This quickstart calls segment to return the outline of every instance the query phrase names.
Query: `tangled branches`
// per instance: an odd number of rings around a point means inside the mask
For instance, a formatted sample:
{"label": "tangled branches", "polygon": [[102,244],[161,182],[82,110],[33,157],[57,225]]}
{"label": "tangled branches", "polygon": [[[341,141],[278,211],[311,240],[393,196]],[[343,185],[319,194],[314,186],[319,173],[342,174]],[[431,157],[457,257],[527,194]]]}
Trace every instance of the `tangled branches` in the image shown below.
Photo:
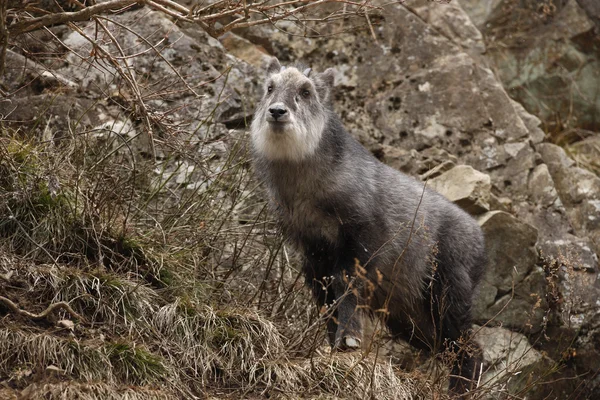
{"label": "tangled branches", "polygon": [[198,5],[188,8],[170,0],[110,0],[102,3],[86,6],[78,2],[80,10],[72,12],[62,12],[52,13],[35,18],[26,17],[27,13],[13,13],[14,22],[8,28],[9,35],[15,35],[54,25],[87,20],[96,15],[108,12],[119,12],[137,5],[146,5],[154,9],[165,13],[178,20],[199,24],[210,34],[215,37],[235,28],[243,28],[292,18],[296,20],[311,19],[305,13],[310,9],[319,7],[329,3],[342,3],[343,7],[324,17],[324,21],[334,20],[351,15],[361,15],[366,16],[370,10],[379,8],[370,4],[370,0],[357,1],[344,0],[288,1],[273,2],[266,0],[256,2],[243,0],[221,0],[205,6]]}
{"label": "tangled branches", "polygon": [[[26,33],[61,25],[66,25],[73,29],[78,30],[74,23],[98,19],[101,15],[121,13],[135,8],[144,7],[166,14],[178,22],[197,24],[210,35],[216,38],[236,28],[246,28],[263,24],[274,24],[280,21],[292,21],[305,27],[308,35],[314,35],[307,24],[324,23],[354,17],[364,18],[374,35],[370,15],[380,11],[381,7],[371,4],[373,0],[321,0],[313,1],[229,0],[203,1],[189,8],[173,0],[107,0],[96,4],[96,0],[57,0],[45,7],[41,6],[46,2],[21,2],[5,0],[0,6],[0,77],[4,76],[4,69],[7,49],[12,45],[10,39]],[[5,94],[1,88],[0,94]]]}

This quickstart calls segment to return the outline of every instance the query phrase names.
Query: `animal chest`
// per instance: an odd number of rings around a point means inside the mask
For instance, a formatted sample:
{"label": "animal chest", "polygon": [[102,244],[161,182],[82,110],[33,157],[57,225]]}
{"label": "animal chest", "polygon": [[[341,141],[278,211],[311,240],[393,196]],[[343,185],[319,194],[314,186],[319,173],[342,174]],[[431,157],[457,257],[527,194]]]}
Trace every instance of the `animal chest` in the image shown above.
{"label": "animal chest", "polygon": [[302,195],[298,192],[284,200],[278,206],[282,222],[285,230],[294,237],[310,238],[316,240],[320,240],[324,239],[331,244],[337,243],[340,230],[341,221],[333,215],[324,211],[316,197]]}

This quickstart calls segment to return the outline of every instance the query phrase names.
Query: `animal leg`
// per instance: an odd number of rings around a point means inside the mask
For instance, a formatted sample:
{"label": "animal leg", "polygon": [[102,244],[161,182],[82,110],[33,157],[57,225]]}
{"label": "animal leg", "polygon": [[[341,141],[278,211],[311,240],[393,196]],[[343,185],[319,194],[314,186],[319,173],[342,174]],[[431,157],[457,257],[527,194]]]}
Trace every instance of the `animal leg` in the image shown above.
{"label": "animal leg", "polygon": [[[449,382],[449,390],[450,394],[457,397],[466,398],[469,392],[474,389],[479,378],[480,368],[482,361],[482,351],[479,345],[472,340],[458,344],[455,341],[451,348],[456,355],[452,365],[451,374]],[[469,336],[466,331],[464,336]]]}
{"label": "animal leg", "polygon": [[[323,309],[323,306],[332,307],[335,299],[332,287],[327,287],[325,281],[313,279],[311,283],[313,294],[319,309]],[[330,314],[327,323],[328,340],[331,347],[335,347],[335,341],[337,329],[337,316],[338,312],[336,308],[330,311]]]}
{"label": "animal leg", "polygon": [[443,337],[450,341],[450,345],[449,350],[455,354],[452,366],[449,387],[450,393],[454,396],[465,395],[474,388],[479,376],[479,369],[482,362],[482,352],[480,347],[475,341],[471,339],[471,307],[470,302],[456,301],[450,292],[449,301],[453,301],[453,307],[443,314],[442,325]]}
{"label": "animal leg", "polygon": [[358,306],[359,304],[357,295],[359,290],[353,287],[347,283],[348,277],[344,278],[344,273],[334,275],[332,286],[335,297],[335,303],[337,318],[337,330],[335,335],[334,348],[341,351],[348,351],[360,349],[362,338],[362,314]]}

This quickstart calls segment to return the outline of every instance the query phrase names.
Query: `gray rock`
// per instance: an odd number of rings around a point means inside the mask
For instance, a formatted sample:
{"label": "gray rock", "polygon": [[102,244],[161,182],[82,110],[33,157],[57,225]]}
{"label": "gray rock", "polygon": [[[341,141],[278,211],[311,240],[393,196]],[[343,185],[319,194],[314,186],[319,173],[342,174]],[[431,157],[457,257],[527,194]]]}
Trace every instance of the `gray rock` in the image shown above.
{"label": "gray rock", "polygon": [[141,133],[137,131],[133,123],[127,119],[108,119],[99,124],[91,128],[91,136],[95,141],[94,146],[101,146],[112,152],[123,154],[129,154],[132,150],[132,146],[136,154],[139,152],[149,152],[149,145]]}
{"label": "gray rock", "polygon": [[[546,277],[543,269],[539,267],[535,267],[521,282],[515,282],[514,288],[508,289],[508,293],[501,295],[503,292],[498,287],[494,287],[496,295],[491,304],[482,312],[483,317],[479,317],[479,321],[492,320],[495,324],[500,323],[504,326],[530,334],[539,332],[544,329],[545,325],[544,319],[548,307],[546,297],[547,286],[546,283]],[[484,285],[481,290],[486,290]]]}
{"label": "gray rock", "polygon": [[536,159],[540,156],[537,156],[534,149],[530,144],[529,140],[525,139],[520,141],[505,143],[503,146],[504,153],[506,156],[505,167],[501,172],[505,188],[514,193],[514,197],[524,197],[528,186],[529,177],[536,164]]}
{"label": "gray rock", "polygon": [[578,236],[590,238],[593,244],[593,250],[600,255],[600,177],[585,169],[578,167],[562,148],[553,144],[543,143],[535,147],[541,155],[544,162],[548,165],[548,169],[556,186],[557,192],[566,210],[567,217]]}
{"label": "gray rock", "polygon": [[476,57],[485,52],[485,44],[481,33],[471,20],[469,16],[460,5],[455,2],[445,4],[441,3],[433,4],[430,2],[415,7],[412,2],[413,9],[420,17],[444,36],[460,46],[471,56]]}
{"label": "gray rock", "polygon": [[467,165],[459,165],[444,173],[428,181],[427,184],[433,189],[437,191],[455,203],[468,212],[474,215],[489,211],[490,207],[489,203],[490,199],[491,182],[489,175],[484,174]]}
{"label": "gray rock", "polygon": [[[573,270],[579,270],[586,271],[590,273],[594,273],[598,271],[598,256],[592,249],[592,243],[586,238],[579,238],[570,234],[563,234],[560,239],[552,240],[546,240],[537,244],[543,258],[550,262],[553,260],[558,260],[568,261],[568,263]],[[589,291],[584,289],[582,293]]]}
{"label": "gray rock", "polygon": [[488,257],[488,267],[482,283],[479,296],[475,303],[474,312],[476,319],[482,323],[492,319],[509,327],[518,328],[526,326],[533,331],[539,331],[542,327],[543,312],[545,303],[545,277],[543,271],[537,266],[538,256],[535,246],[537,241],[537,231],[534,227],[523,222],[508,213],[500,211],[493,211],[480,216],[478,220],[484,232]]}
{"label": "gray rock", "polygon": [[529,131],[529,138],[532,143],[535,144],[541,143],[544,139],[546,135],[540,127],[542,121],[534,115],[526,111],[524,107],[518,102],[511,99],[511,104],[512,102],[514,108]]}
{"label": "gray rock", "polygon": [[476,334],[475,339],[483,349],[484,361],[484,372],[481,378],[481,385],[488,393],[487,398],[498,398],[502,395],[516,394],[524,390],[529,389],[530,381],[536,379],[541,372],[549,372],[554,363],[535,349],[529,342],[527,336],[499,327],[480,327],[475,329]]}
{"label": "gray rock", "polygon": [[20,54],[7,49],[5,64],[5,73],[0,77],[0,81],[4,85],[3,89],[11,92],[15,92],[19,91],[22,97],[25,93],[31,95],[37,95],[45,92],[58,90],[69,91],[76,88],[77,84],[65,76],[42,64],[36,62]]}
{"label": "gray rock", "polygon": [[483,29],[490,18],[502,4],[504,0],[491,0],[487,1],[473,0],[458,0],[460,5],[469,16],[473,24],[479,29]]}
{"label": "gray rock", "polygon": [[105,122],[110,118],[109,111],[105,105],[90,99],[76,96],[68,92],[64,94],[46,93],[35,95],[27,95],[23,97],[8,97],[0,99],[0,113],[6,123],[16,123],[20,129],[30,129],[46,140],[63,137],[71,134],[72,126],[69,122],[77,121],[77,127],[82,130],[88,130]]}
{"label": "gray rock", "polygon": [[532,200],[543,207],[548,207],[555,203],[558,197],[555,186],[546,164],[541,164],[536,166],[529,179],[529,188]]}
{"label": "gray rock", "polygon": [[263,68],[270,58],[270,57],[266,51],[262,46],[255,45],[250,41],[231,32],[227,32],[218,39],[228,52],[238,58],[258,68]]}
{"label": "gray rock", "polygon": [[[159,119],[165,115],[177,123],[180,129],[188,129],[200,136],[209,135],[213,120],[228,121],[244,118],[254,107],[256,84],[256,75],[252,66],[229,54],[219,42],[197,27],[178,26],[163,13],[141,9],[114,15],[113,22],[105,22],[108,29],[119,33],[120,47],[129,54],[138,55],[117,61],[118,67],[93,57],[82,58],[80,54],[91,54],[92,44],[80,33],[72,31],[62,41],[73,50],[66,57],[64,64],[56,72],[68,77],[77,84],[80,91],[91,97],[105,98],[109,96],[139,111],[155,116]],[[112,43],[111,39],[100,30],[97,39],[101,50],[119,58],[123,58],[119,50]],[[82,33],[93,38],[97,28],[94,22],[82,25]],[[120,28],[117,24],[135,27],[135,33]],[[139,106],[139,97],[147,100],[145,110]],[[130,87],[130,75],[137,81],[136,88]]]}
{"label": "gray rock", "polygon": [[460,3],[475,22],[491,45],[487,47],[486,57],[513,98],[523,104],[527,110],[541,118],[549,128],[565,126],[582,127],[593,130],[600,126],[599,114],[600,110],[600,77],[597,72],[600,68],[600,55],[592,44],[598,28],[594,22],[599,22],[595,13],[598,7],[585,0],[554,2],[550,8],[545,9],[536,2],[514,2],[507,0],[498,0],[491,2],[481,2],[470,0],[461,0]]}
{"label": "gray rock", "polygon": [[568,153],[578,164],[600,176],[600,134],[596,133],[591,136],[567,146]]}
{"label": "gray rock", "polygon": [[579,5],[586,13],[591,20],[594,21],[597,27],[597,31],[600,31],[600,3],[595,0],[576,0]]}

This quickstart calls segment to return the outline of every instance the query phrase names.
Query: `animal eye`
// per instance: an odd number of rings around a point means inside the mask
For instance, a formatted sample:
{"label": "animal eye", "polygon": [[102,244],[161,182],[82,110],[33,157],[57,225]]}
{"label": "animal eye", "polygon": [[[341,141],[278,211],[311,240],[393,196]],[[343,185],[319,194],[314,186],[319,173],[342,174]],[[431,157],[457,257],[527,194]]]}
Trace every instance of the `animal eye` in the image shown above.
{"label": "animal eye", "polygon": [[310,91],[305,89],[303,91],[302,89],[302,93],[301,91],[302,96],[306,98],[310,96]]}
{"label": "animal eye", "polygon": [[269,85],[267,89],[267,92],[270,93],[274,90],[273,89],[272,85]]}

